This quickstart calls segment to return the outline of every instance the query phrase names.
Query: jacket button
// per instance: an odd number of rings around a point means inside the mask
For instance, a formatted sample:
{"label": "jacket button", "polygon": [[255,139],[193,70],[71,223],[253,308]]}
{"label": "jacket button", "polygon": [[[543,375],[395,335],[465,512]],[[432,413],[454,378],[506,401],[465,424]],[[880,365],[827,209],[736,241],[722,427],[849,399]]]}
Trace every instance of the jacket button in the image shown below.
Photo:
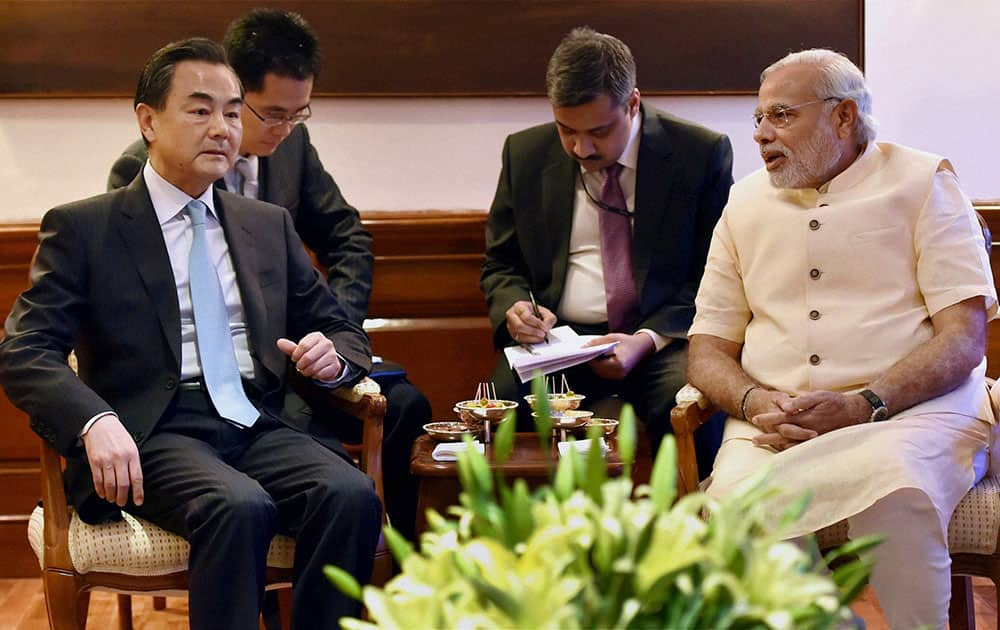
{"label": "jacket button", "polygon": [[809,274],[812,279],[817,279],[821,276],[821,272],[818,268],[814,268],[810,270]]}
{"label": "jacket button", "polygon": [[177,384],[177,381],[173,378],[168,378],[165,383],[165,387],[167,390],[171,390],[175,388]]}
{"label": "jacket button", "polygon": [[817,219],[813,219],[809,221],[809,228],[814,231],[818,230],[820,226],[820,222]]}
{"label": "jacket button", "polygon": [[809,314],[809,318],[812,320],[816,320],[820,319],[821,315],[819,311],[815,310],[811,310]]}
{"label": "jacket button", "polygon": [[809,360],[810,364],[814,365],[818,365],[822,362],[819,356],[815,354],[814,354],[809,357]]}

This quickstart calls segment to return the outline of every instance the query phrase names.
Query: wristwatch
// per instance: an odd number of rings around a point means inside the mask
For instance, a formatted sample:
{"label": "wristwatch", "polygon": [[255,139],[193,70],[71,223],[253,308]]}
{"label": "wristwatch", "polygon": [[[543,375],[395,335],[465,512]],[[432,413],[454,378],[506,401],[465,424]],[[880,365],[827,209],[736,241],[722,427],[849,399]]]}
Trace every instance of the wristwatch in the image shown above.
{"label": "wristwatch", "polygon": [[882,421],[888,418],[889,414],[886,406],[882,399],[871,390],[869,389],[865,389],[859,392],[870,404],[873,410],[869,419],[869,422],[875,422]]}

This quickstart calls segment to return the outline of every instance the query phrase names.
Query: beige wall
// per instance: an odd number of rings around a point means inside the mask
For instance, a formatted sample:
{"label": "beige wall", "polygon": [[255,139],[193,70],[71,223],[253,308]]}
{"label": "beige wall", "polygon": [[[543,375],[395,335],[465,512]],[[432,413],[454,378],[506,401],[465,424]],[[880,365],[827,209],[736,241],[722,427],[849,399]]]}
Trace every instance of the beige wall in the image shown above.
{"label": "beige wall", "polygon": [[[866,1],[866,66],[875,99],[875,112],[882,124],[879,138],[907,144],[952,157],[966,191],[976,199],[1000,198],[1000,118],[995,105],[1000,99],[1000,70],[994,60],[992,26],[1000,22],[1000,2],[989,0],[870,0]],[[466,99],[383,99],[323,99],[316,101],[310,129],[323,160],[353,204],[363,209],[487,208],[495,186],[502,143],[508,133],[552,118],[546,102],[540,98]],[[0,100],[0,221],[37,220],[50,206],[103,191],[108,168],[123,147],[138,137],[129,100]],[[649,102],[730,134],[735,147],[735,176],[740,177],[759,167],[749,118],[755,102],[752,97],[648,98]]]}

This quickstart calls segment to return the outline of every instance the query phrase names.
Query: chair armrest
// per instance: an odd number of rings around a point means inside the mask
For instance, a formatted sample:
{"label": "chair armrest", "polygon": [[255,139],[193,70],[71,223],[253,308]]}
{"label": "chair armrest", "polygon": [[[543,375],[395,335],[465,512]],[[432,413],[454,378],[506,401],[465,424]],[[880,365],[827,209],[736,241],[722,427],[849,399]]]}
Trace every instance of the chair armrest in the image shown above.
{"label": "chair armrest", "polygon": [[697,491],[699,487],[698,465],[693,433],[713,416],[719,410],[696,388],[687,384],[676,395],[676,405],[672,410],[670,419],[677,446],[678,468],[678,491],[681,496]]}
{"label": "chair armrest", "polygon": [[41,446],[40,454],[42,499],[44,508],[44,525],[43,529],[44,545],[44,563],[47,568],[57,568],[72,571],[73,567],[69,551],[68,536],[70,517],[62,474],[62,459],[54,447],[46,441],[39,438]]}
{"label": "chair armrest", "polygon": [[373,479],[377,493],[384,500],[384,492],[382,469],[382,454],[383,426],[387,403],[376,382],[366,377],[353,386],[331,389],[317,386],[311,380],[290,369],[288,373],[289,383],[314,411],[338,411],[345,415],[358,420],[362,423],[362,438],[360,446],[345,441],[344,445],[351,454],[357,458],[360,469]]}

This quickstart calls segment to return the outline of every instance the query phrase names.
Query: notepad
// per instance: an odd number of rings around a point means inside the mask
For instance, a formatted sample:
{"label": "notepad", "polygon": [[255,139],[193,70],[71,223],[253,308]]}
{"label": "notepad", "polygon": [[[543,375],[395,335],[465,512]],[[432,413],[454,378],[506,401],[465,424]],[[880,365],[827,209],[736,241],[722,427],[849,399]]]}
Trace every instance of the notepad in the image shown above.
{"label": "notepad", "polygon": [[530,351],[520,346],[513,346],[503,349],[509,365],[515,371],[522,382],[529,382],[536,370],[545,375],[586,362],[608,352],[617,345],[618,341],[591,346],[583,347],[588,342],[598,337],[593,335],[579,335],[568,326],[562,326],[549,331],[549,343],[539,343],[530,346]]}

